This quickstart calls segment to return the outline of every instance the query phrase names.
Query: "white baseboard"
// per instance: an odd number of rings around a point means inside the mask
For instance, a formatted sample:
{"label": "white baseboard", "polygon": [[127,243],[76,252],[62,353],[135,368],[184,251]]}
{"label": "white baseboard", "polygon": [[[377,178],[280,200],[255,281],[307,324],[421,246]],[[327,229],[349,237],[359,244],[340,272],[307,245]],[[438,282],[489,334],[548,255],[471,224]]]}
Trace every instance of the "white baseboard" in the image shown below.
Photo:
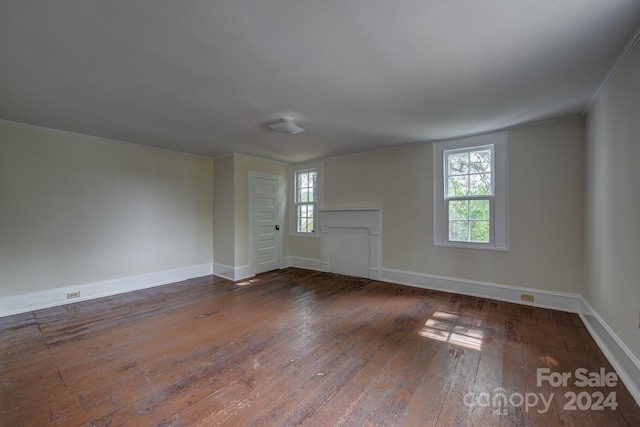
{"label": "white baseboard", "polygon": [[234,280],[235,274],[235,270],[233,267],[222,264],[217,263],[213,263],[213,274],[219,277],[224,278],[230,280]]}
{"label": "white baseboard", "polygon": [[280,261],[280,269],[289,268],[287,267],[292,267],[291,261],[291,257],[282,257]]}
{"label": "white baseboard", "polygon": [[251,277],[255,276],[252,269],[250,265],[246,265],[244,266],[236,267],[235,270],[235,276],[234,280],[237,281],[243,280]]}
{"label": "white baseboard", "polygon": [[234,281],[239,281],[254,276],[250,265],[248,265],[237,267],[232,267],[224,264],[214,263],[213,266],[213,274],[219,277]]}
{"label": "white baseboard", "polygon": [[[380,281],[395,283],[423,288],[491,299],[538,307],[558,310],[575,313],[580,313],[581,295],[558,292],[475,281],[419,273],[388,269],[381,269],[380,274]],[[534,296],[534,302],[523,301],[520,297],[522,293]]]}
{"label": "white baseboard", "polygon": [[300,268],[317,271],[322,271],[322,264],[321,260],[297,257],[287,257],[287,266]]}
{"label": "white baseboard", "polygon": [[618,375],[638,404],[640,406],[640,361],[585,299],[581,297],[581,309],[579,314],[590,333],[613,367]]}
{"label": "white baseboard", "polygon": [[[180,268],[121,278],[71,286],[43,291],[35,292],[0,298],[0,317],[77,302],[158,286],[213,274],[213,267],[211,263]],[[67,293],[80,292],[80,297],[72,299],[67,299]]]}

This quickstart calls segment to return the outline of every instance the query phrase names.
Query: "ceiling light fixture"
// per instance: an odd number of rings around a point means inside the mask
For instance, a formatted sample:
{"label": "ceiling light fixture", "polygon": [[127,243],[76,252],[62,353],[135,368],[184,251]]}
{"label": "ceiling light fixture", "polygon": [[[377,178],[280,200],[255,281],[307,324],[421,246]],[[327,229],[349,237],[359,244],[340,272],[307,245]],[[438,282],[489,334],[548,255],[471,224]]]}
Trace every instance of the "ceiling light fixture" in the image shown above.
{"label": "ceiling light fixture", "polygon": [[273,124],[267,125],[272,129],[279,132],[286,134],[297,134],[306,130],[302,128],[293,123],[292,118],[287,116],[283,116],[279,122]]}

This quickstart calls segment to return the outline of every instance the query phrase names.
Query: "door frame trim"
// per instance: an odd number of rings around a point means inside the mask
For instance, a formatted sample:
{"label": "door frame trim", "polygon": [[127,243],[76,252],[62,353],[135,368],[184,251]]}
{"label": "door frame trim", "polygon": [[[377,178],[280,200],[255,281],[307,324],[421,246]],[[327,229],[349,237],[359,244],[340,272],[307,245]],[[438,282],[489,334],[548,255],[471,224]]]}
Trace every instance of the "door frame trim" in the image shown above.
{"label": "door frame trim", "polygon": [[254,178],[272,179],[277,181],[277,199],[278,219],[280,229],[277,233],[277,237],[278,249],[277,253],[278,261],[278,269],[281,266],[283,257],[283,245],[284,215],[285,202],[283,180],[282,175],[253,171],[248,171],[248,190],[249,196],[248,211],[248,221],[249,253],[249,264],[252,274],[256,275],[256,254],[254,220]]}

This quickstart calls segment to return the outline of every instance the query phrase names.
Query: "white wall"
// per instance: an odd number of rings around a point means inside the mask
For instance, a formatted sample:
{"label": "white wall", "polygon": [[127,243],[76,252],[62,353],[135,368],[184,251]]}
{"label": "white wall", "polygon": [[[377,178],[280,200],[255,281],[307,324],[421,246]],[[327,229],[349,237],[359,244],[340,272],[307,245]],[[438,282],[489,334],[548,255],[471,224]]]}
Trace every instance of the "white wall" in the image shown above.
{"label": "white wall", "polygon": [[635,50],[588,114],[587,120],[586,181],[587,194],[585,216],[585,261],[583,295],[609,326],[635,355],[640,360],[640,330],[638,326],[640,306],[640,80],[640,47],[636,46]]}
{"label": "white wall", "polygon": [[213,232],[215,236],[213,243],[214,247],[213,252],[213,256],[214,262],[220,264],[231,267],[235,266],[235,197],[234,174],[234,155],[229,155],[224,157],[213,159],[214,166],[213,183],[214,188],[213,215]]}
{"label": "white wall", "polygon": [[[326,208],[372,207],[383,209],[382,246],[382,267],[388,269],[577,294],[581,292],[582,272],[584,176],[584,122],[582,118],[573,118],[509,130],[509,216],[510,251],[504,252],[436,247],[433,243],[433,197],[432,144],[424,143],[327,159],[324,163],[324,204]],[[292,238],[292,256],[309,257],[319,252],[319,239],[311,239],[301,242]]]}
{"label": "white wall", "polygon": [[304,236],[289,236],[289,245],[290,249],[289,253],[291,256],[313,260],[319,263],[321,259],[321,245],[320,236],[312,236],[308,237]]}
{"label": "white wall", "polygon": [[212,263],[212,204],[213,184],[212,159],[63,132],[0,122],[0,297],[9,296],[204,264]]}

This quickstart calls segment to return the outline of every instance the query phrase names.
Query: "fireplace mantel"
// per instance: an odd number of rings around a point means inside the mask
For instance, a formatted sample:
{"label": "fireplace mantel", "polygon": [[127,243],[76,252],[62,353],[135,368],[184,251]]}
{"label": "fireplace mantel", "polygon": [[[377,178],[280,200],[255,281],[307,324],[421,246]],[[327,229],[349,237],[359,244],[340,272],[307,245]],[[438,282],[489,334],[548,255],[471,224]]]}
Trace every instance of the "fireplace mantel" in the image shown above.
{"label": "fireplace mantel", "polygon": [[381,209],[323,209],[319,210],[319,220],[322,243],[322,271],[330,272],[374,279],[378,279],[380,274],[381,216]]}

